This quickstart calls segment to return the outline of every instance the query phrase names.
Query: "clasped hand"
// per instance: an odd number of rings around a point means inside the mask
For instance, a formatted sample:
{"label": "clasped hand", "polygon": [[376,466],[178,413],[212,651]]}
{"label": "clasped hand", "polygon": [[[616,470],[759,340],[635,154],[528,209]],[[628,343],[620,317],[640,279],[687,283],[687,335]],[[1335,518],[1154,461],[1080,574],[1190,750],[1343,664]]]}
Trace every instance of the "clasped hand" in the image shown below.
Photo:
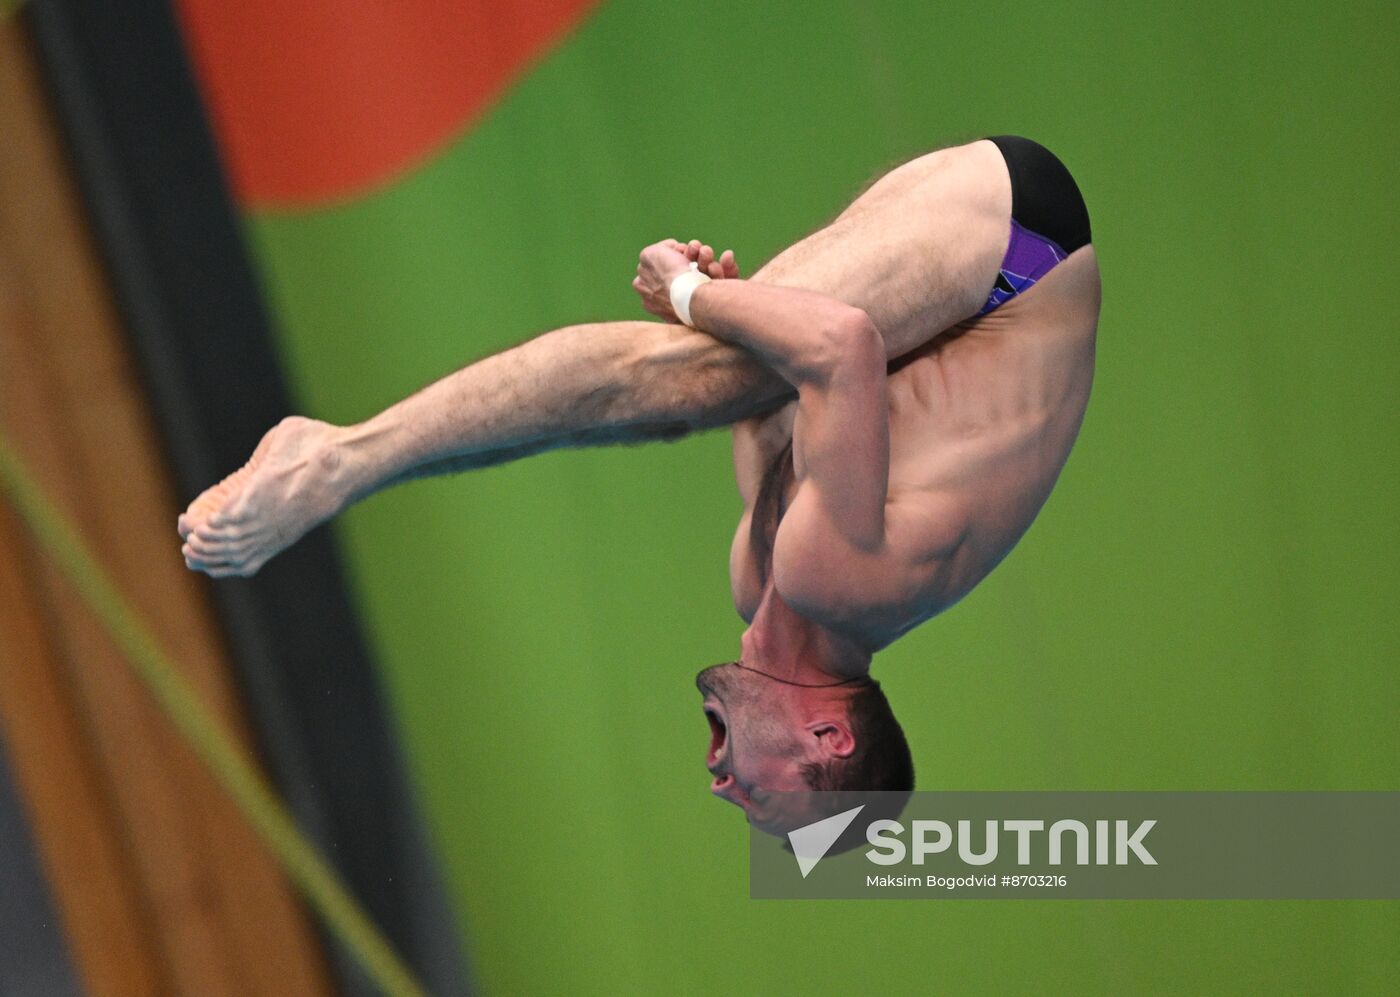
{"label": "clasped hand", "polygon": [[675,277],[694,266],[712,279],[737,279],[741,275],[732,250],[727,250],[717,257],[712,247],[695,240],[685,243],[670,238],[646,247],[641,251],[636,276],[631,284],[641,297],[645,310],[668,322],[680,323],[671,305],[670,286]]}

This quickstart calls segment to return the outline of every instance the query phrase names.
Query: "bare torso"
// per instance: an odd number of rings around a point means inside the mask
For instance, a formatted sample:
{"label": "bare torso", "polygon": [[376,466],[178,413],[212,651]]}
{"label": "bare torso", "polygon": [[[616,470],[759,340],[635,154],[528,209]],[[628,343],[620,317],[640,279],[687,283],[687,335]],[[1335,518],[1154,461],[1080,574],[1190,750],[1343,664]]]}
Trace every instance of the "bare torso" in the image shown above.
{"label": "bare torso", "polygon": [[[753,279],[826,292],[868,312],[896,358],[887,382],[890,426],[888,586],[847,618],[821,621],[875,651],[963,597],[1003,559],[1039,512],[1067,458],[1083,417],[1092,379],[1099,296],[1098,270],[1091,245],[1075,252],[1032,288],[983,317],[969,319],[986,299],[1008,239],[1011,205],[1010,182],[999,151],[986,141],[916,159],[883,178],[828,227],[779,256]],[[791,613],[768,569],[780,512],[802,480],[802,468],[773,467],[790,459],[793,404],[735,427],[735,469],[746,507],[731,552],[731,579],[737,610],[755,629],[781,623]]]}

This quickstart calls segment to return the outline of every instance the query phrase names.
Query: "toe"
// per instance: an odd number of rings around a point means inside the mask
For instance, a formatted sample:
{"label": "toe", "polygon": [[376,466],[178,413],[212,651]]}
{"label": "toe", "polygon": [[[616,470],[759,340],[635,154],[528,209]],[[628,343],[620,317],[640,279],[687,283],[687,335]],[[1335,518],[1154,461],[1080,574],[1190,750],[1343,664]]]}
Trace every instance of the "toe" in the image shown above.
{"label": "toe", "polygon": [[207,525],[214,530],[222,532],[229,532],[231,527],[236,527],[246,522],[244,503],[240,503],[236,506],[232,503],[221,509],[210,517]]}

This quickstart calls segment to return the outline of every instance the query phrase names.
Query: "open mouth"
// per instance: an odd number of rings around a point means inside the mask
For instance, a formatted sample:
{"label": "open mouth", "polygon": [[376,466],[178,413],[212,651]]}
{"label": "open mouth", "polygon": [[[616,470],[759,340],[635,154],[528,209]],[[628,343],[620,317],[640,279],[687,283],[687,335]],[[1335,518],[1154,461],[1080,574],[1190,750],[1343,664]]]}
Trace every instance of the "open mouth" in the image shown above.
{"label": "open mouth", "polygon": [[727,739],[727,727],[724,721],[717,711],[707,706],[703,709],[711,731],[711,739],[706,761],[709,768],[713,769],[718,762],[719,757]]}

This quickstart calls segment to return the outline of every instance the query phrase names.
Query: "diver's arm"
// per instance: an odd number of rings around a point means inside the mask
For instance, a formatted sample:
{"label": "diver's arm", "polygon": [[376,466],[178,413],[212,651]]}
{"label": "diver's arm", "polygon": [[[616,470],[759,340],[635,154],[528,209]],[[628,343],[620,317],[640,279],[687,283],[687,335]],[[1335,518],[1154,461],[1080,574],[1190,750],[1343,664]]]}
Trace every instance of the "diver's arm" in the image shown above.
{"label": "diver's arm", "polygon": [[[860,617],[867,604],[888,605],[906,575],[901,544],[892,543],[887,513],[890,453],[885,341],[866,313],[826,294],[725,279],[694,286],[687,308],[694,325],[756,354],[795,388],[798,394],[792,435],[794,468],[798,484],[776,533],[772,556],[773,579],[782,598],[801,614],[836,625]],[[666,241],[644,249],[635,286],[654,314],[673,315],[670,286],[690,265],[679,246]]]}

